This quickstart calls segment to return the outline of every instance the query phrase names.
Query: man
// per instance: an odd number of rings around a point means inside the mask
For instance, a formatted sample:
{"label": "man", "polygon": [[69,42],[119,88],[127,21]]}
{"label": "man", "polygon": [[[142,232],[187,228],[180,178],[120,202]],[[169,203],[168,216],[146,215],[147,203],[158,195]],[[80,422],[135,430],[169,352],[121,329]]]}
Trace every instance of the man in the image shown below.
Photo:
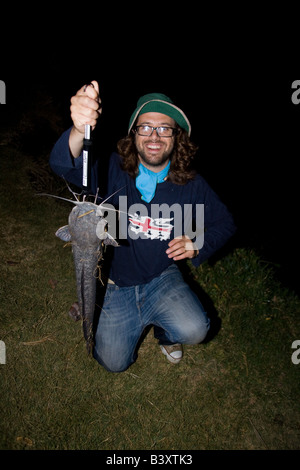
{"label": "man", "polygon": [[[125,216],[125,229],[120,229],[120,246],[113,250],[106,291],[95,337],[94,358],[109,371],[118,372],[126,370],[137,358],[137,346],[145,327],[154,325],[154,335],[158,339],[161,350],[170,362],[177,363],[182,359],[182,344],[197,344],[203,341],[209,329],[210,321],[198,298],[183,280],[176,262],[190,258],[196,267],[218,250],[231,237],[235,230],[232,217],[225,206],[201,176],[192,171],[190,163],[197,149],[190,140],[191,126],[186,114],[165,95],[154,93],[141,97],[129,121],[128,135],[118,143],[118,152],[111,155],[107,185],[111,204],[120,210],[120,219]],[[88,86],[82,87],[71,100],[71,115],[74,126],[64,133],[54,147],[50,159],[50,165],[54,171],[76,185],[81,187],[82,175],[82,151],[85,125],[90,124],[94,130],[101,110],[98,82],[94,81]],[[98,186],[97,163],[92,167],[91,186],[94,194]],[[199,225],[194,232],[191,228],[195,221]],[[161,213],[170,207],[169,217]],[[122,210],[125,200],[128,211]]]}

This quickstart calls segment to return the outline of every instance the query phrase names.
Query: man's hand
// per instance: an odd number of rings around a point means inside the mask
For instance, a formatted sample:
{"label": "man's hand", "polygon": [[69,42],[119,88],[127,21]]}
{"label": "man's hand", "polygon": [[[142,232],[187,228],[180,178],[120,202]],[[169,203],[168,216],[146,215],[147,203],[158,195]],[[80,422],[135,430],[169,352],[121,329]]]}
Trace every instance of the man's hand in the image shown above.
{"label": "man's hand", "polygon": [[175,238],[168,243],[169,248],[165,251],[169,258],[173,258],[175,261],[182,260],[187,258],[191,259],[195,257],[199,252],[196,247],[190,239],[190,238],[185,235],[184,236]]}
{"label": "man's hand", "polygon": [[73,157],[76,158],[81,154],[85,129],[85,125],[90,125],[94,131],[98,118],[102,111],[101,106],[101,100],[99,94],[99,86],[96,81],[92,81],[90,85],[83,86],[71,99],[71,117],[73,121],[73,127],[70,134],[69,145]]}
{"label": "man's hand", "polygon": [[101,100],[99,96],[99,86],[96,81],[92,81],[90,85],[82,87],[71,99],[71,117],[73,121],[74,127],[79,133],[84,134],[86,124],[90,125],[94,131],[94,129],[97,123],[97,119],[101,113]]}

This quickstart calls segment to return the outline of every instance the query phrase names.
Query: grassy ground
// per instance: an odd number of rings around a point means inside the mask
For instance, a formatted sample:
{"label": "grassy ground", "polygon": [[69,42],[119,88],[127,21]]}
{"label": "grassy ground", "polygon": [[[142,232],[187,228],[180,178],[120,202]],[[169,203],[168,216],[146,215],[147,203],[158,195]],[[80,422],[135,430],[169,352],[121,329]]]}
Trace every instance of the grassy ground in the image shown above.
{"label": "grassy ground", "polygon": [[55,194],[59,189],[58,183],[32,159],[2,144],[0,148],[1,208],[1,266],[0,339],[5,342],[7,359],[0,367],[0,449],[67,449],[146,450],[257,449],[300,449],[299,366],[292,363],[292,342],[300,338],[300,301],[294,294],[282,288],[274,279],[269,267],[249,249],[238,248],[211,266],[207,263],[197,269],[192,269],[188,279],[205,293],[204,300],[214,320],[215,334],[203,345],[184,347],[184,360],[178,365],[169,364],[161,353],[150,331],[141,346],[137,362],[126,372],[119,374],[108,373],[92,359],[87,357],[80,324],[72,321],[67,314],[69,307],[76,298],[73,262],[70,247],[66,247],[53,235],[58,227],[66,223],[70,207],[67,203],[34,196],[36,190],[49,189]]}

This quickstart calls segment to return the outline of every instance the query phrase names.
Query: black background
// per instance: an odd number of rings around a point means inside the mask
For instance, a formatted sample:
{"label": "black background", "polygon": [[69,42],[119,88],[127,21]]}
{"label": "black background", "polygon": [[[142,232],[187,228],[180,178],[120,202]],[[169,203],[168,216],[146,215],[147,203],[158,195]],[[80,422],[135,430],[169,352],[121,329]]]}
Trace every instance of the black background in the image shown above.
{"label": "black background", "polygon": [[[99,81],[103,112],[97,132],[103,143],[100,157],[104,163],[115,148],[117,140],[127,133],[128,121],[139,97],[145,93],[158,92],[167,94],[188,116],[192,126],[192,140],[198,145],[197,168],[233,213],[238,229],[237,234],[232,242],[233,246],[249,246],[255,248],[263,259],[272,263],[282,283],[299,293],[298,282],[299,244],[298,173],[300,106],[292,103],[292,84],[299,76],[280,50],[272,48],[268,40],[261,44],[253,45],[250,36],[241,42],[241,37],[221,35],[214,43],[211,35],[194,35],[192,41],[183,36],[153,35],[128,29],[126,37],[119,33],[118,38],[107,33],[104,40],[99,37],[83,46],[79,36],[47,43],[40,48],[37,35],[31,43],[20,41],[3,53],[0,79],[6,82],[7,104],[0,107],[0,124],[5,127],[14,125],[43,94],[52,97],[54,107],[62,116],[65,128],[71,125],[69,114],[70,98],[84,84],[94,80]],[[32,148],[35,153],[46,146],[42,135],[32,137]],[[47,137],[46,147],[50,150],[57,136]]]}

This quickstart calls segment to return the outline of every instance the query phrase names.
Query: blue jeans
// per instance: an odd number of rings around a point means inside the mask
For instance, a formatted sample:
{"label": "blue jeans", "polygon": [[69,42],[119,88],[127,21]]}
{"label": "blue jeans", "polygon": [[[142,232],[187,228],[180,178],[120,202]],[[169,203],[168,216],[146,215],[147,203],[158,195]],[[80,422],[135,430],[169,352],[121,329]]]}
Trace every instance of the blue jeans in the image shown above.
{"label": "blue jeans", "polygon": [[203,341],[209,329],[210,322],[197,296],[184,281],[178,268],[174,263],[158,277],[146,284],[127,287],[122,287],[112,284],[108,284],[95,337],[94,358],[110,372],[120,372],[126,370],[137,358],[137,345],[145,328],[150,325],[154,325],[154,336],[159,340],[159,344],[169,345],[174,343],[189,344],[196,344]]}

